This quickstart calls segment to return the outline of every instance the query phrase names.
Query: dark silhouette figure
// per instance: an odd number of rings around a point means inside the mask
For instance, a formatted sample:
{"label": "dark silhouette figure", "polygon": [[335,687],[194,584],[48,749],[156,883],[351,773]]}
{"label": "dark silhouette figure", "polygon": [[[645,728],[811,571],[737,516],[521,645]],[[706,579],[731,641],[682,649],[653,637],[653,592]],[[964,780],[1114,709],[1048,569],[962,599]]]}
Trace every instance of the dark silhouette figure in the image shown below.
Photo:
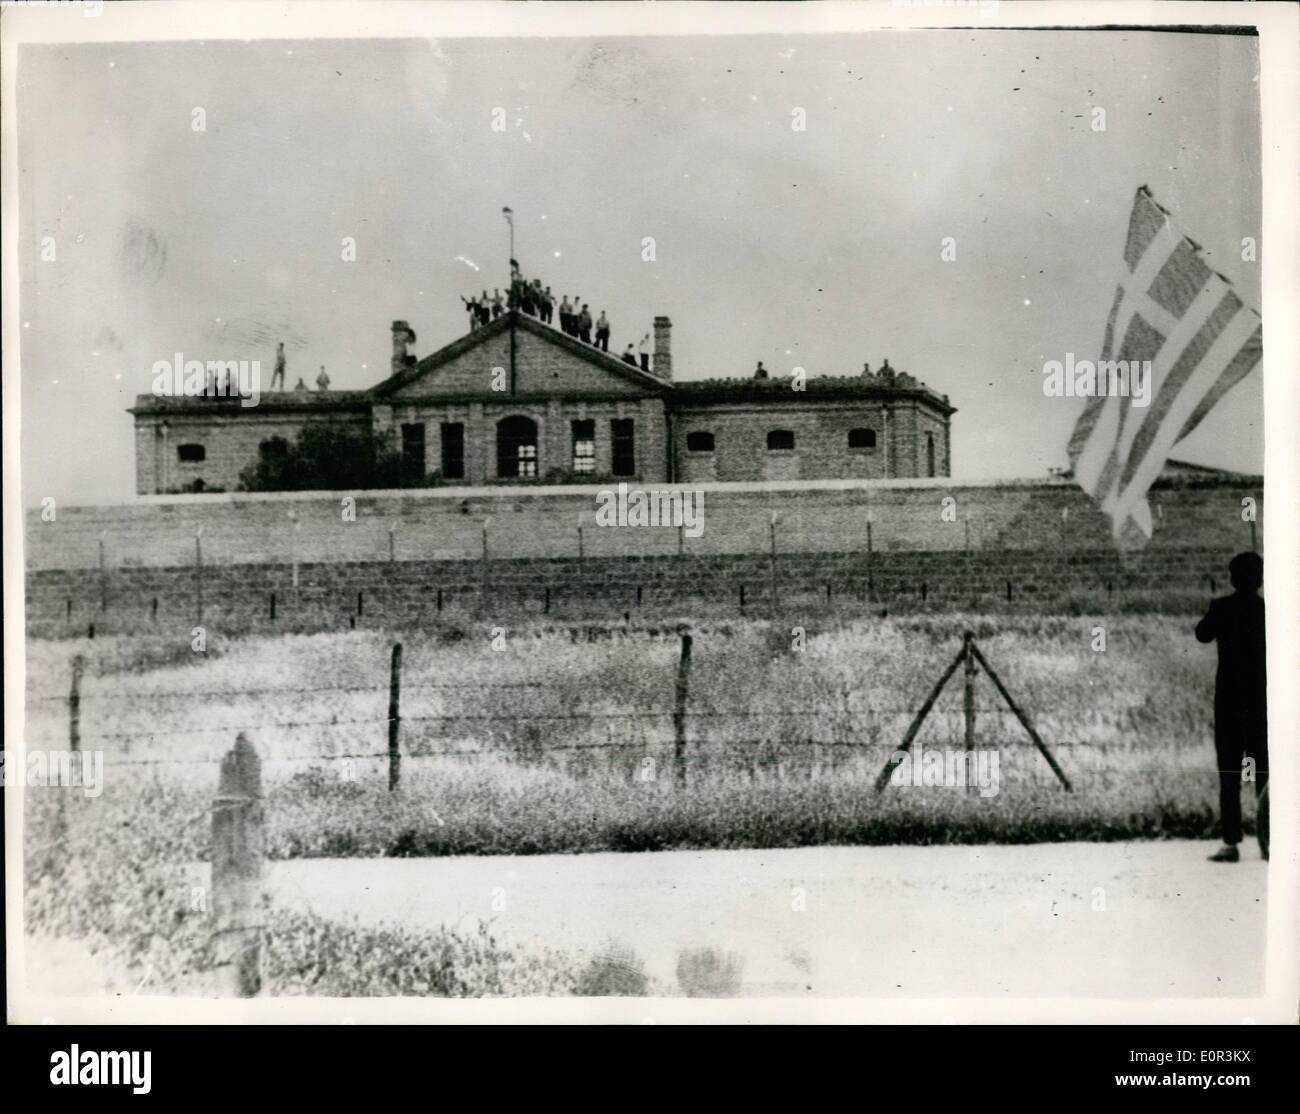
{"label": "dark silhouette figure", "polygon": [[1266,712],[1265,604],[1257,593],[1263,582],[1263,560],[1257,553],[1239,553],[1229,564],[1229,577],[1235,590],[1233,595],[1214,599],[1206,616],[1196,625],[1196,637],[1201,643],[1217,642],[1218,655],[1215,697],[1215,742],[1219,774],[1224,846],[1210,858],[1214,862],[1238,862],[1242,830],[1240,791],[1244,758],[1253,759],[1257,808],[1256,826],[1262,855],[1267,860],[1269,846],[1267,717]]}

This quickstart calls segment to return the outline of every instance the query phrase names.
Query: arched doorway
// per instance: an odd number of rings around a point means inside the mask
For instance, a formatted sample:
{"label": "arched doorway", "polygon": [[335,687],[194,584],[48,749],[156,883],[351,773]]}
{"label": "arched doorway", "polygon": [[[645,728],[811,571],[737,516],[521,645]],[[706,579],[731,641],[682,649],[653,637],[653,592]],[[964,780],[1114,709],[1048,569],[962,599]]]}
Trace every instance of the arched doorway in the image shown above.
{"label": "arched doorway", "polygon": [[497,475],[501,478],[536,478],[539,474],[537,423],[533,419],[520,415],[503,418],[497,425]]}

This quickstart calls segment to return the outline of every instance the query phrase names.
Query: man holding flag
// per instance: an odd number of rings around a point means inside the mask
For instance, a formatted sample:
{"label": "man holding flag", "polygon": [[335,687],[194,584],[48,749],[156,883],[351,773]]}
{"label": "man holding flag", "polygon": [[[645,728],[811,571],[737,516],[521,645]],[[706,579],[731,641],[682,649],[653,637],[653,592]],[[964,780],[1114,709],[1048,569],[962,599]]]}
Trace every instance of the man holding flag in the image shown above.
{"label": "man holding flag", "polygon": [[[1106,325],[1098,370],[1116,360],[1128,368],[1150,361],[1149,406],[1134,408],[1121,392],[1093,392],[1075,426],[1067,451],[1076,480],[1110,518],[1113,536],[1122,550],[1141,547],[1152,537],[1153,522],[1146,496],[1174,445],[1192,431],[1227,392],[1257,366],[1263,354],[1260,315],[1244,305],[1227,280],[1204,263],[1194,242],[1175,230],[1169,215],[1143,186],[1137,192],[1129,223],[1123,267]],[[1219,659],[1215,699],[1215,738],[1224,844],[1210,859],[1216,862],[1238,862],[1241,837],[1240,787],[1244,757],[1253,773],[1258,798],[1257,827],[1262,857],[1268,859],[1268,766],[1264,626],[1264,601],[1256,594],[1263,581],[1263,560],[1254,552],[1237,555],[1229,565],[1234,595],[1215,600],[1195,631],[1198,642],[1217,642]]]}

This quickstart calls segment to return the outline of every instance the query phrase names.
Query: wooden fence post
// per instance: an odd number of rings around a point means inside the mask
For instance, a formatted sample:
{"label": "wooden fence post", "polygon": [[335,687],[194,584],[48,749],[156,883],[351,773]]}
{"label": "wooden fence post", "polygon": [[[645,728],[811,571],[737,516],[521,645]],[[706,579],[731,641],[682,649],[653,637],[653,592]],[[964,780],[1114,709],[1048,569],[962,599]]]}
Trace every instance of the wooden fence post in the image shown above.
{"label": "wooden fence post", "polygon": [[964,737],[966,756],[966,787],[968,793],[977,788],[971,775],[972,766],[974,759],[975,725],[975,683],[977,666],[972,652],[973,632],[965,631],[963,638],[963,653],[965,665],[964,676]]}
{"label": "wooden fence post", "polygon": [[949,664],[912,720],[898,749],[884,765],[874,784],[874,792],[879,793],[890,780],[895,766],[895,756],[907,753],[922,725],[948,681],[966,656],[964,646]]}
{"label": "wooden fence post", "polygon": [[873,528],[872,513],[868,509],[867,517],[867,603],[874,602],[874,591]]}
{"label": "wooden fence post", "polygon": [[292,571],[291,580],[295,595],[295,602],[297,602],[296,595],[299,585],[299,520],[295,510],[291,509],[286,513],[291,523],[290,543],[291,547],[291,561]]}
{"label": "wooden fence post", "polygon": [[69,699],[69,750],[75,752],[80,750],[80,687],[85,661],[84,657],[79,654],[73,657],[71,683]]}
{"label": "wooden fence post", "polygon": [[222,761],[218,791],[212,811],[211,893],[215,927],[212,941],[216,968],[222,977],[222,989],[231,995],[244,998],[255,997],[261,989],[262,879],[265,836],[260,757],[242,732]]}
{"label": "wooden fence post", "polygon": [[99,609],[102,613],[107,611],[107,579],[105,549],[105,540],[102,532],[98,542],[98,563],[100,598],[100,604]]}
{"label": "wooden fence post", "polygon": [[202,551],[201,544],[202,526],[196,528],[195,541],[195,579],[196,619],[197,625],[202,625],[204,607],[202,585]]}
{"label": "wooden fence post", "polygon": [[1072,791],[1071,783],[1060,767],[1024,711],[1020,708],[978,647],[972,640],[969,645],[970,654],[983,669],[1001,696],[1027,733],[1035,746],[1046,761],[1066,791]]}
{"label": "wooden fence post", "polygon": [[675,686],[675,708],[673,717],[674,731],[674,757],[677,786],[685,788],[687,781],[686,756],[686,714],[689,691],[689,679],[692,644],[692,635],[684,630],[681,635],[681,646]]}
{"label": "wooden fence post", "polygon": [[770,607],[769,616],[771,622],[775,623],[777,615],[777,551],[776,532],[777,512],[772,511],[770,518],[770,542],[769,575],[770,579],[769,596]]}
{"label": "wooden fence post", "polygon": [[392,650],[390,677],[390,693],[388,717],[389,792],[396,791],[400,783],[400,688],[402,653],[402,643],[396,643]]}

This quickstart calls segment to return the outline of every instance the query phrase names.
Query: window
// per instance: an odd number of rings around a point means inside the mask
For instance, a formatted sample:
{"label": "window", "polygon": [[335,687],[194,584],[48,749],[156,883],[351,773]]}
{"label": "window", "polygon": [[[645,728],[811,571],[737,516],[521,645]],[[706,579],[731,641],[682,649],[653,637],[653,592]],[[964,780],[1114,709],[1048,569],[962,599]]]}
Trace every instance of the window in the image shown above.
{"label": "window", "polygon": [[715,447],[714,434],[709,431],[691,431],[686,438],[686,449],[691,452],[713,452]]}
{"label": "window", "polygon": [[794,432],[787,430],[771,430],[767,435],[767,451],[792,451],[795,447]]}
{"label": "window", "polygon": [[206,454],[205,448],[202,444],[188,443],[177,445],[177,453],[179,461],[185,463],[200,463],[204,461]]}
{"label": "window", "polygon": [[446,422],[441,424],[441,472],[444,479],[463,479],[465,474],[464,467],[464,424],[457,422]]}
{"label": "window", "polygon": [[927,431],[925,435],[926,445],[927,473],[928,477],[934,477],[936,474],[936,464],[935,441],[933,432]]}
{"label": "window", "polygon": [[575,474],[594,474],[596,465],[595,458],[595,421],[590,419],[572,421],[572,469]]}
{"label": "window", "polygon": [[403,483],[422,479],[425,471],[425,427],[423,423],[414,423],[401,425],[402,447],[402,471]]}
{"label": "window", "polygon": [[864,428],[850,429],[848,436],[848,449],[866,450],[875,448],[877,443],[876,430]]}
{"label": "window", "polygon": [[538,476],[539,465],[537,439],[537,424],[533,419],[520,415],[503,418],[497,425],[497,471],[500,478],[534,478]]}
{"label": "window", "polygon": [[634,419],[611,419],[612,472],[616,476],[634,476],[635,472]]}

